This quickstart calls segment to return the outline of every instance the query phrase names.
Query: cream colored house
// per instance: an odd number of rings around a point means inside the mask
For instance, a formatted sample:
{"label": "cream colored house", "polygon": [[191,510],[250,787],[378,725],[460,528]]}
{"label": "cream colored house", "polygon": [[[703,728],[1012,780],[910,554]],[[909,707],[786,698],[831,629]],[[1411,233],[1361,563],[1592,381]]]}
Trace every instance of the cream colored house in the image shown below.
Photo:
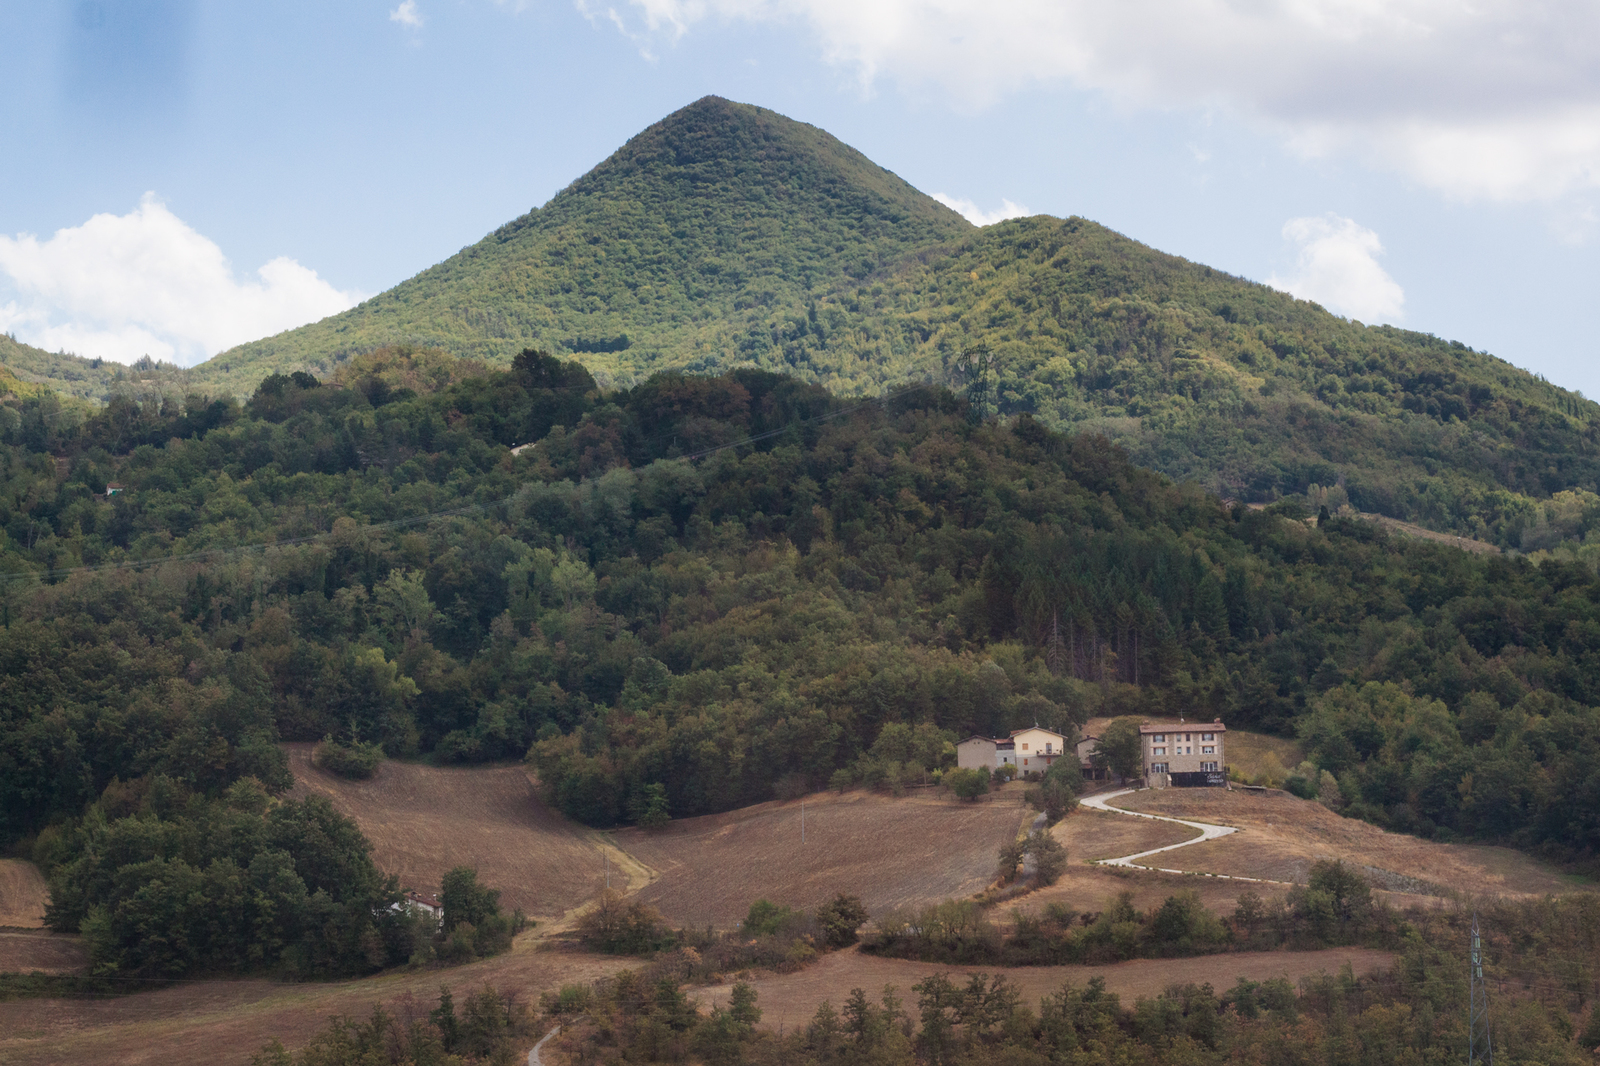
{"label": "cream colored house", "polygon": [[975,735],[957,744],[958,764],[959,768],[984,768],[994,771],[1005,765],[1013,765],[1019,775],[1030,773],[1043,773],[1055,759],[1070,753],[1065,736],[1036,726],[1021,730],[1013,731],[1009,737],[992,739]]}
{"label": "cream colored house", "polygon": [[1210,723],[1192,723],[1180,718],[1176,721],[1147,721],[1140,726],[1145,778],[1153,788],[1168,784],[1184,786],[1225,784],[1225,726],[1217,719]]}
{"label": "cream colored house", "polygon": [[1034,772],[1043,773],[1058,758],[1068,753],[1066,738],[1058,733],[1036,726],[1011,732],[1010,738],[1013,748],[1013,759],[1020,774]]}

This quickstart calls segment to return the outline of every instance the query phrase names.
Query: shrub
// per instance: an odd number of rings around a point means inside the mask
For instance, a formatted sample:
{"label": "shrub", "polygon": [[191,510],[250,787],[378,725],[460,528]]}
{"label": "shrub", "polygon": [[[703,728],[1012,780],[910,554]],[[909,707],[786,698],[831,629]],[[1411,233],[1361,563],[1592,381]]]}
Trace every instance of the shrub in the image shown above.
{"label": "shrub", "polygon": [[314,764],[327,771],[349,779],[365,780],[373,776],[382,760],[383,752],[380,745],[355,741],[348,745],[341,744],[328,735],[314,748],[313,759]]}
{"label": "shrub", "polygon": [[825,942],[829,948],[841,948],[856,943],[858,936],[858,929],[868,916],[866,909],[858,897],[841,893],[828,903],[819,908],[816,915],[817,923],[821,927]]}
{"label": "shrub", "polygon": [[636,901],[630,902],[617,890],[605,889],[594,905],[577,918],[577,926],[580,936],[589,946],[608,954],[646,954],[664,946],[668,939],[659,913],[647,905]]}
{"label": "shrub", "polygon": [[774,904],[765,899],[759,899],[751,904],[742,926],[743,931],[750,936],[774,936],[795,916],[795,912],[787,907]]}
{"label": "shrub", "polygon": [[970,801],[989,791],[989,775],[985,770],[968,768],[951,771],[945,775],[944,782],[959,798]]}

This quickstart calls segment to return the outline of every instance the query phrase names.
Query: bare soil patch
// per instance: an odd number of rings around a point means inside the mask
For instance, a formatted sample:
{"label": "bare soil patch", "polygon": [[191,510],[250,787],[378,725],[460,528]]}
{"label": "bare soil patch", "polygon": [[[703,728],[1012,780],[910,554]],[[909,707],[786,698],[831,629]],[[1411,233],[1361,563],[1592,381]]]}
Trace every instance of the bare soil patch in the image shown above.
{"label": "bare soil patch", "polygon": [[38,868],[31,863],[20,859],[0,859],[0,927],[30,929],[43,928],[45,909],[48,898],[47,883]]}
{"label": "bare soil patch", "polygon": [[291,985],[256,979],[187,982],[154,992],[103,1000],[20,1000],[0,1003],[0,1061],[12,1066],[69,1062],[77,1066],[243,1066],[274,1036],[293,1051],[306,1044],[332,1014],[365,1017],[378,1002],[387,1004],[409,993],[416,997],[423,1012],[435,1006],[441,983],[448,984],[459,999],[486,984],[515,993],[524,1003],[567,982],[589,982],[638,961],[525,949],[526,936],[510,954],[466,966],[441,970],[400,971],[358,981]]}
{"label": "bare soil patch", "polygon": [[501,891],[501,904],[544,920],[558,917],[594,896],[605,883],[604,836],[568,820],[542,803],[526,770],[520,766],[445,768],[385,761],[373,779],[352,782],[312,766],[310,744],[287,744],[296,793],[325,795],[339,811],[354,820],[373,845],[376,864],[399,878],[403,887],[430,893],[438,891],[444,874],[457,865],[476,867],[481,881]]}
{"label": "bare soil patch", "polygon": [[[1019,987],[1024,1002],[1031,1005],[1068,982],[1081,987],[1096,975],[1105,978],[1108,989],[1127,1001],[1156,995],[1173,984],[1209,982],[1220,991],[1232,986],[1240,976],[1257,981],[1281,976],[1293,982],[1318,973],[1336,973],[1347,964],[1359,975],[1392,966],[1393,954],[1359,947],[1307,952],[1264,952],[1227,954],[1185,959],[1144,959],[1099,966],[1061,966],[1006,968],[949,966],[870,956],[853,949],[824,956],[819,962],[796,973],[758,977],[754,981],[764,1027],[775,1029],[806,1024],[824,1000],[839,1008],[854,988],[861,987],[875,1000],[886,984],[896,985],[899,994],[914,1008],[911,986],[932,974],[1002,973]],[[702,989],[696,994],[702,1003],[727,1004],[731,984]]]}
{"label": "bare soil patch", "polygon": [[1553,869],[1524,854],[1506,848],[1444,844],[1383,830],[1366,822],[1342,817],[1317,803],[1282,793],[1262,793],[1217,789],[1172,789],[1147,791],[1115,801],[1128,809],[1237,826],[1243,832],[1159,856],[1160,867],[1304,883],[1313,862],[1332,858],[1363,867],[1376,888],[1422,897],[1459,893],[1522,896],[1572,891],[1572,885]]}
{"label": "bare soil patch", "polygon": [[[751,902],[761,898],[795,908],[814,908],[842,891],[860,896],[871,913],[972,895],[992,881],[999,847],[1014,837],[1030,811],[1010,792],[992,796],[988,802],[966,803],[942,793],[914,794],[898,799],[862,792],[816,794],[802,801],[770,802],[733,812],[675,821],[655,833],[630,828],[615,835],[619,845],[659,872],[659,879],[638,894],[673,922],[726,928],[744,917]],[[805,843],[801,842],[802,802],[804,807]]]}
{"label": "bare soil patch", "polygon": [[25,931],[10,929],[0,929],[0,972],[63,974],[86,973],[88,965],[88,953],[79,937],[43,931]]}

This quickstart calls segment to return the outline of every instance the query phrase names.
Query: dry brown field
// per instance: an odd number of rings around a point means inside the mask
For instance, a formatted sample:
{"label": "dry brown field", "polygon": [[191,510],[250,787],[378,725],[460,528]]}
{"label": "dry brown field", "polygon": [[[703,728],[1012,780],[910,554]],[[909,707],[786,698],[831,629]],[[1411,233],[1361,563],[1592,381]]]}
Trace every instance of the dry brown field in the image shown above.
{"label": "dry brown field", "polygon": [[45,908],[48,897],[46,881],[35,865],[22,859],[0,859],[0,927],[34,929],[43,927]]}
{"label": "dry brown field", "polygon": [[1153,862],[1166,868],[1303,883],[1314,861],[1334,858],[1361,866],[1375,887],[1421,897],[1460,894],[1523,896],[1572,891],[1574,886],[1554,870],[1524,854],[1505,848],[1437,843],[1386,831],[1362,821],[1342,817],[1317,803],[1279,792],[1258,793],[1218,789],[1172,789],[1142,792],[1115,802],[1130,809],[1240,827],[1241,833],[1161,855]]}
{"label": "dry brown field", "polygon": [[[972,895],[993,879],[999,847],[1014,837],[1030,811],[1022,806],[1020,792],[1004,791],[975,804],[959,801],[948,794],[918,791],[899,799],[863,792],[814,794],[803,801],[771,802],[728,813],[674,821],[661,831],[623,830],[616,834],[617,844],[660,874],[639,896],[673,922],[726,928],[744,917],[751,902],[762,898],[794,908],[814,908],[841,891],[859,896],[872,913]],[[803,802],[806,840],[800,843]]]}
{"label": "dry brown field", "polygon": [[[603,887],[605,872],[605,837],[568,820],[540,801],[527,771],[520,766],[449,768],[385,761],[372,779],[353,782],[325,772],[311,764],[311,744],[287,744],[297,794],[323,794],[372,841],[374,858],[380,868],[399,877],[403,887],[429,893],[438,892],[443,874],[457,865],[476,867],[481,881],[501,891],[501,904],[542,920],[558,918],[591,898]],[[613,853],[611,861],[614,870],[629,866]]]}
{"label": "dry brown field", "polygon": [[[896,985],[899,995],[914,1008],[912,986],[931,974],[1002,973],[1019,987],[1024,1002],[1032,1005],[1067,982],[1081,986],[1097,975],[1105,978],[1109,990],[1122,996],[1128,1006],[1136,998],[1156,995],[1173,984],[1210,982],[1220,993],[1242,977],[1257,981],[1281,976],[1293,982],[1318,973],[1336,973],[1347,964],[1359,975],[1391,966],[1393,954],[1359,947],[1307,952],[1239,953],[1180,959],[1144,959],[1098,966],[1078,965],[1009,968],[950,966],[870,956],[853,949],[830,954],[796,974],[759,975],[753,981],[763,1013],[761,1026],[777,1030],[807,1023],[824,1000],[839,1008],[854,988],[863,988],[875,1001],[886,984]],[[726,1004],[732,987],[726,984],[697,990],[695,994],[703,1005]]]}
{"label": "dry brown field", "polygon": [[21,1000],[0,1003],[0,1062],[10,1066],[71,1063],[75,1066],[243,1066],[274,1036],[291,1049],[302,1047],[332,1014],[365,1017],[378,1002],[388,1005],[408,994],[415,996],[424,1012],[435,1005],[441,983],[448,983],[458,998],[487,984],[516,994],[521,1002],[536,1001],[539,993],[570,982],[588,982],[636,961],[531,949],[533,937],[523,937],[511,954],[448,970],[401,971],[357,981],[290,985],[255,979],[186,982],[155,992],[103,1000]]}
{"label": "dry brown field", "polygon": [[1084,865],[1111,858],[1116,858],[1174,844],[1201,836],[1201,831],[1178,825],[1081,808],[1074,811],[1055,826],[1051,832],[1067,849],[1069,865]]}
{"label": "dry brown field", "polygon": [[0,929],[0,972],[63,974],[86,972],[88,964],[88,956],[80,937],[37,930]]}

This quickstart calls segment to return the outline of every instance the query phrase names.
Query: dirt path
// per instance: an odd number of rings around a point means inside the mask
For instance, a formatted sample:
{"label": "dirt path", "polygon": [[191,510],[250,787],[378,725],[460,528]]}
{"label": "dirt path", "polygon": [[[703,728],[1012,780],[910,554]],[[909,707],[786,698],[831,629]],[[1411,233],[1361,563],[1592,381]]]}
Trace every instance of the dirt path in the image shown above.
{"label": "dirt path", "polygon": [[542,1037],[529,1052],[527,1058],[528,1066],[543,1066],[541,1055],[541,1050],[547,1042],[561,1032],[561,1026],[557,1025]]}
{"label": "dirt path", "polygon": [[1151,856],[1218,839],[1240,832],[1238,827],[1189,820],[1128,810],[1111,805],[1109,801],[1139,791],[1134,789],[1124,789],[1113,793],[1084,797],[1079,804],[1101,811],[1172,823],[1201,831],[1200,835],[1187,840],[1122,857],[1099,860],[1100,865],[1119,866],[1169,873],[1185,873],[1231,880],[1277,884],[1289,883],[1259,878],[1172,869],[1143,864],[1137,861]]}

